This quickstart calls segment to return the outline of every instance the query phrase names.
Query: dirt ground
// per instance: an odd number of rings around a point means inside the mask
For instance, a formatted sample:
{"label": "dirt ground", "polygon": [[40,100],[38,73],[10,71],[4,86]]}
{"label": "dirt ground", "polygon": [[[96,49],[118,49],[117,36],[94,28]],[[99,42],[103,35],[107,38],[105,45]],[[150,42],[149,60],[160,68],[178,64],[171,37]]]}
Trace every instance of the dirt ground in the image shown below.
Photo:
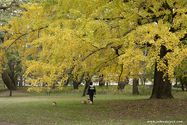
{"label": "dirt ground", "polygon": [[0,121],[0,125],[17,125],[13,123],[3,122]]}
{"label": "dirt ground", "polygon": [[[20,92],[16,90],[13,90],[12,92],[12,96],[27,96],[31,95],[31,94],[24,92]],[[6,91],[0,92],[0,96],[9,96],[10,95],[10,91],[8,90]],[[1,124],[0,123],[0,125],[1,125]]]}

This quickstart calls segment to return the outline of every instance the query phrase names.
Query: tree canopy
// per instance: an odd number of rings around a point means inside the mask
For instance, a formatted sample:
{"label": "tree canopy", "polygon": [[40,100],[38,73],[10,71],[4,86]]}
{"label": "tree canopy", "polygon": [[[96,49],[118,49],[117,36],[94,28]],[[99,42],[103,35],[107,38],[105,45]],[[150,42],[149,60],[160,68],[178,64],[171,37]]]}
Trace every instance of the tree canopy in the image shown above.
{"label": "tree canopy", "polygon": [[[86,72],[93,74],[98,73],[103,74],[106,81],[108,80],[121,81],[129,77],[138,77],[138,73],[143,72],[144,68],[141,63],[145,63],[147,69],[156,64],[157,71],[163,72],[163,81],[165,77],[172,78],[174,74],[174,68],[182,62],[187,55],[187,46],[181,42],[187,38],[187,1],[181,0],[153,0],[149,1],[145,0],[96,0],[92,1],[78,0],[42,0],[32,0],[32,5],[24,4],[19,6],[25,8],[26,12],[19,12],[22,16],[13,19],[3,26],[0,27],[0,30],[6,32],[5,42],[1,47],[0,63],[2,63],[4,52],[11,47],[18,46],[19,52],[22,56],[22,64],[28,67],[25,75],[33,85],[44,83],[51,85],[57,80],[61,80],[60,89],[63,84],[63,80],[67,79],[68,72],[73,69],[72,73],[76,76],[79,76]],[[29,79],[34,77],[38,79]],[[36,89],[36,91],[40,91],[40,89]]]}

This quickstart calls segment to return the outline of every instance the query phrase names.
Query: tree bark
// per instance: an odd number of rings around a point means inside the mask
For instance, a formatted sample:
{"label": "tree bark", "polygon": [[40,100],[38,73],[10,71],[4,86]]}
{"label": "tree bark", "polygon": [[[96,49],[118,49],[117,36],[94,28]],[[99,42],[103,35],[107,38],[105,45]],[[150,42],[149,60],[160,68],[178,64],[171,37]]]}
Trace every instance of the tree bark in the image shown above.
{"label": "tree bark", "polygon": [[[171,86],[172,88],[171,84],[170,79],[169,81],[168,76],[166,76],[163,78],[164,73],[162,71],[158,71],[157,66],[157,61],[155,64],[154,82],[151,98],[150,96],[150,99],[170,99],[174,98],[171,92]],[[162,58],[166,55],[167,51],[166,47],[162,45],[161,47],[160,54],[160,58]],[[167,59],[166,61],[166,66],[168,66]]]}
{"label": "tree bark", "polygon": [[73,80],[73,86],[74,90],[78,90],[78,85],[79,87],[80,82],[76,81],[78,80]]}
{"label": "tree bark", "polygon": [[143,84],[144,86],[146,82],[146,78],[144,78],[143,80]]}
{"label": "tree bark", "polygon": [[21,76],[20,75],[19,86],[19,87],[23,87],[23,83],[22,85],[23,81],[23,77]]}
{"label": "tree bark", "polygon": [[75,91],[77,89],[78,91],[78,88],[82,81],[84,77],[84,74],[82,75],[80,80],[79,81],[77,77],[76,80],[73,80],[73,85]]}
{"label": "tree bark", "polygon": [[184,91],[184,80],[182,78],[182,76],[179,78],[180,80],[182,91]]}
{"label": "tree bark", "polygon": [[105,81],[103,79],[103,75],[102,73],[99,77],[99,86],[105,86]]}
{"label": "tree bark", "polygon": [[4,83],[10,91],[10,95],[8,96],[12,96],[12,90],[16,90],[16,88],[11,79],[6,71],[3,71],[2,76],[2,78]]}
{"label": "tree bark", "polygon": [[52,88],[55,89],[56,82],[54,83]]}
{"label": "tree bark", "polygon": [[91,81],[91,78],[90,78],[86,80],[86,83],[84,88],[82,97],[86,95],[86,90],[88,87]]}
{"label": "tree bark", "polygon": [[0,39],[3,44],[4,42],[4,38],[1,34],[0,32]]}
{"label": "tree bark", "polygon": [[69,77],[65,82],[64,86],[68,86],[69,82]]}
{"label": "tree bark", "polygon": [[178,86],[177,79],[176,77],[175,85],[173,86],[177,87]]}
{"label": "tree bark", "polygon": [[[10,88],[10,95],[8,96],[12,96],[12,88]],[[11,82],[10,84],[12,84]]]}
{"label": "tree bark", "polygon": [[4,83],[7,87],[9,90],[16,90],[16,88],[14,84],[13,84],[11,79],[6,71],[3,71],[2,75],[2,79]]}
{"label": "tree bark", "polygon": [[186,92],[187,90],[187,77],[184,78],[185,82],[184,83],[186,87]]}
{"label": "tree bark", "polygon": [[126,80],[118,82],[118,90],[124,91],[122,90],[126,87],[125,86],[128,82],[128,80]]}
{"label": "tree bark", "polygon": [[133,81],[133,95],[138,95],[139,93],[138,88],[139,80],[136,78],[134,78]]}

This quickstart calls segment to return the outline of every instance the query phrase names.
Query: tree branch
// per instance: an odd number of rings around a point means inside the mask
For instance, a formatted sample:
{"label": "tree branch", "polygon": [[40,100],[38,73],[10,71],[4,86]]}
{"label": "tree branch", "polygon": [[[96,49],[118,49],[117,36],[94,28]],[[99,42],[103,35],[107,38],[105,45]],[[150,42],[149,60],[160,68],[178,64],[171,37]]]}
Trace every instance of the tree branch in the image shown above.
{"label": "tree branch", "polygon": [[0,7],[1,10],[2,8],[5,12],[5,10],[12,7],[14,3],[17,3],[16,0],[12,0],[14,1],[12,2],[11,3],[9,6],[5,7]]}
{"label": "tree branch", "polygon": [[0,20],[0,22],[6,22],[7,24],[7,21],[5,20]]}
{"label": "tree branch", "polygon": [[44,26],[46,27],[42,27],[38,29],[35,29],[28,33],[23,34],[13,41],[6,49],[6,50],[10,48],[14,43],[22,37],[32,32],[34,32],[40,30],[41,30],[48,27],[49,26]]}
{"label": "tree branch", "polygon": [[[93,46],[93,47],[98,49],[99,48],[95,46],[90,43],[91,42],[87,42],[92,46]],[[80,37],[80,36],[76,35],[77,36],[83,41],[87,41],[83,39]]]}
{"label": "tree branch", "polygon": [[179,40],[181,41],[187,39],[187,32],[184,37]]}
{"label": "tree branch", "polygon": [[126,19],[123,17],[119,17],[107,18],[103,18],[95,17],[94,20],[106,20],[106,21],[118,19]]}
{"label": "tree branch", "polygon": [[123,34],[123,37],[132,31],[136,29],[133,28],[132,29],[128,31]]}
{"label": "tree branch", "polygon": [[106,46],[93,51],[81,60],[82,61],[83,61],[93,54],[103,49],[105,49],[109,46],[113,44],[114,43],[108,43]]}

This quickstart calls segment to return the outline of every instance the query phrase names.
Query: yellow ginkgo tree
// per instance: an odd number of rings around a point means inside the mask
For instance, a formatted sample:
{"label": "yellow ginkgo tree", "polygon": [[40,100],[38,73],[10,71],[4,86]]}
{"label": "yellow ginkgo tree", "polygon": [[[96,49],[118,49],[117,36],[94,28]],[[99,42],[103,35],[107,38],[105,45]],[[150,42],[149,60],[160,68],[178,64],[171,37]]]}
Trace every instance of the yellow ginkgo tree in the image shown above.
{"label": "yellow ginkgo tree", "polygon": [[[10,90],[10,96],[12,96],[12,90],[17,89],[18,81],[23,81],[22,80],[22,75],[24,71],[22,70],[21,65],[21,58],[19,58],[19,54],[15,45],[13,46],[15,47],[11,47],[5,51],[0,50],[1,53],[0,54],[3,56],[0,62],[1,62],[1,66],[5,67],[1,73],[0,71],[0,77],[2,77],[2,79],[7,88]],[[26,3],[28,3],[27,0],[23,1],[7,0],[1,0],[0,3],[0,25],[3,26],[9,21],[13,18],[17,16],[19,17],[20,16],[17,12],[21,11],[25,11],[24,8],[20,7],[19,4]],[[0,44],[4,43],[4,42],[6,31],[0,31]],[[5,54],[7,57],[7,59],[3,60],[4,56]],[[20,87],[23,84],[19,84]],[[18,79],[19,77],[19,80]]]}
{"label": "yellow ginkgo tree", "polygon": [[171,91],[171,82],[173,75],[175,66],[179,65],[183,59],[187,56],[187,46],[181,42],[187,38],[187,1],[181,0],[153,0],[149,1],[145,0],[96,0],[92,1],[78,0],[62,0],[44,1],[32,0],[33,4],[29,5],[25,4],[21,6],[28,10],[25,12],[21,12],[22,16],[14,19],[0,29],[7,32],[4,44],[1,47],[1,59],[3,56],[3,51],[17,44],[22,55],[22,62],[27,68],[25,75],[34,86],[38,85],[38,88],[35,87],[31,88],[39,92],[42,90],[41,83],[45,83],[49,86],[55,83],[54,82],[59,81],[59,88],[61,89],[64,81],[68,78],[68,74],[71,70],[75,76],[79,76],[85,73],[89,73],[91,76],[97,73],[105,75],[105,81],[122,81],[129,77],[135,79],[139,77],[138,74],[144,71],[143,63],[149,68],[154,65],[155,66],[154,77],[154,85],[151,98],[173,98]]}

